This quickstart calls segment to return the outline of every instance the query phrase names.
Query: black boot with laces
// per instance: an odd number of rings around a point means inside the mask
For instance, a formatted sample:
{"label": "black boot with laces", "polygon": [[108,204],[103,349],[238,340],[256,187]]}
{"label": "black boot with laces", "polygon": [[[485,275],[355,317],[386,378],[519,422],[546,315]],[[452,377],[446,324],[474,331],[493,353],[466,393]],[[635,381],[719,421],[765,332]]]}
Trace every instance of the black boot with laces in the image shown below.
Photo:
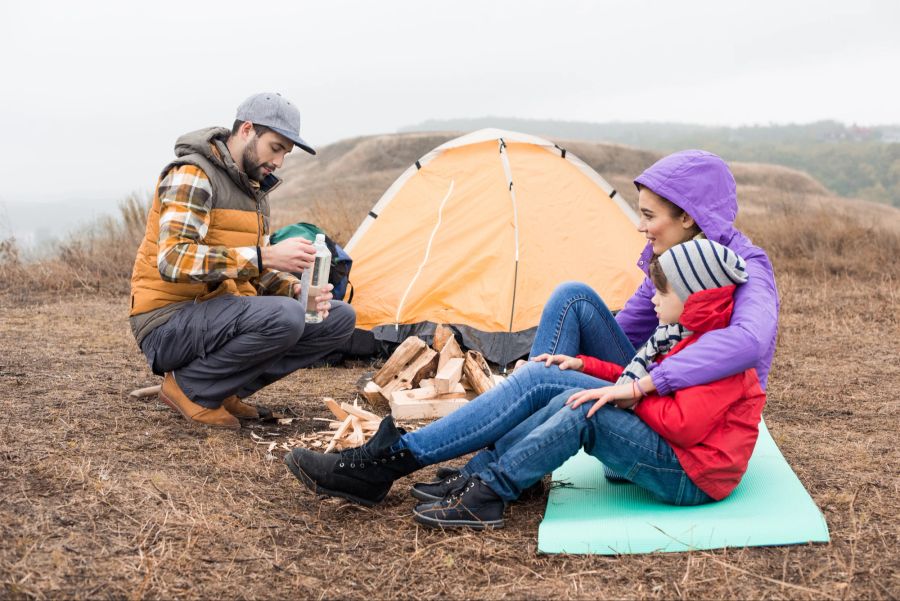
{"label": "black boot with laces", "polygon": [[377,432],[365,445],[335,453],[325,454],[298,448],[285,455],[284,460],[290,471],[306,486],[317,493],[344,498],[363,505],[372,506],[382,501],[387,495],[394,481],[422,467],[409,450],[391,452],[391,447],[397,443],[404,431],[396,427],[391,416],[387,416],[382,421]]}

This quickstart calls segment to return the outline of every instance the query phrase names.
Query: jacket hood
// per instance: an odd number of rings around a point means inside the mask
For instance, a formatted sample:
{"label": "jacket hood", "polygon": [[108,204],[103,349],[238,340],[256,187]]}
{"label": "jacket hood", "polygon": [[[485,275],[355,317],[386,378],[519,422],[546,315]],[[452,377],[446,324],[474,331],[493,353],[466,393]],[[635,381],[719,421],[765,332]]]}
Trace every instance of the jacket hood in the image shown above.
{"label": "jacket hood", "polygon": [[[253,186],[248,178],[235,163],[225,143],[230,134],[230,130],[222,127],[209,127],[182,135],[176,140],[175,149],[176,158],[194,154],[199,154],[228,173],[230,178],[249,191],[253,193]],[[260,184],[260,192],[269,193],[282,182],[279,178],[270,172]]]}
{"label": "jacket hood", "polygon": [[[701,150],[685,150],[667,156],[655,163],[634,180],[635,184],[644,186],[673,203],[693,217],[707,238],[727,247],[735,235],[734,221],[738,212],[735,180],[726,163],[717,155]],[[651,255],[647,255],[646,247],[642,257]]]}
{"label": "jacket hood", "polygon": [[176,157],[181,157],[193,154],[199,154],[203,156],[207,159],[223,168],[226,166],[218,152],[217,154],[211,149],[215,146],[217,141],[224,144],[230,133],[226,128],[220,127],[210,127],[184,134],[177,139],[175,145],[175,153]]}
{"label": "jacket hood", "polygon": [[683,312],[679,320],[680,324],[697,334],[726,327],[730,322],[734,304],[733,297],[736,285],[729,285],[724,287],[700,291],[690,295],[685,302]]}

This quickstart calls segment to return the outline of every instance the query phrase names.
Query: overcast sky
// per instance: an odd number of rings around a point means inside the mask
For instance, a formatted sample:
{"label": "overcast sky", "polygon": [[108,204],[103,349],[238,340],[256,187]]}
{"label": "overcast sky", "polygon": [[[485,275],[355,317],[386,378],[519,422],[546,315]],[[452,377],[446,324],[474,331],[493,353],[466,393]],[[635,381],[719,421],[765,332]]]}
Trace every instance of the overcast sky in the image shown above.
{"label": "overcast sky", "polygon": [[209,125],[230,125],[237,104],[256,91],[280,91],[302,108],[304,137],[315,146],[352,136],[387,132],[431,118],[495,116],[590,121],[670,121],[728,125],[805,122],[828,118],[864,124],[900,123],[900,2],[855,0],[839,2],[766,0],[742,2],[700,1],[491,1],[272,1],[36,2],[0,3],[0,66],[5,142],[0,149],[1,203],[69,200],[88,203],[116,201],[130,192],[151,189],[161,167],[171,158],[174,139],[181,133]]}

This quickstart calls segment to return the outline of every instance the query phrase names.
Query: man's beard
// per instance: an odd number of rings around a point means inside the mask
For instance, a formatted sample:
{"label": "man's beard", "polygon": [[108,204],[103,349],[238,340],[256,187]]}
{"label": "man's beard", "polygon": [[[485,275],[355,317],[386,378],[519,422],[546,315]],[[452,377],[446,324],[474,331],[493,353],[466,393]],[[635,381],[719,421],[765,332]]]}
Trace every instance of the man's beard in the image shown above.
{"label": "man's beard", "polygon": [[244,171],[250,179],[261,183],[264,177],[262,170],[264,167],[274,172],[274,165],[260,163],[256,147],[258,142],[255,140],[247,144],[242,155],[242,165]]}

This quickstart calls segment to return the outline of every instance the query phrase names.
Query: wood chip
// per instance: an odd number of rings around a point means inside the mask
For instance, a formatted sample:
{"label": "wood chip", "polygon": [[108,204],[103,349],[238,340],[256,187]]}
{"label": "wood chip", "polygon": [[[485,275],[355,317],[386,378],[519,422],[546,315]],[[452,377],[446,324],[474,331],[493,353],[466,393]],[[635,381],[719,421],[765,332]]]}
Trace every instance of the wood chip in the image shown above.
{"label": "wood chip", "polygon": [[324,403],[334,415],[339,420],[345,420],[348,414],[342,409],[335,399],[326,396],[323,400]]}
{"label": "wood chip", "polygon": [[159,394],[161,389],[161,385],[157,385],[148,387],[136,389],[129,393],[129,397],[136,398],[142,398],[152,396]]}
{"label": "wood chip", "polygon": [[340,440],[349,430],[352,426],[352,418],[354,417],[349,415],[342,423],[330,441],[324,452],[327,453],[334,449]]}
{"label": "wood chip", "polygon": [[365,421],[376,421],[380,422],[382,418],[375,414],[358,407],[342,401],[341,407],[345,412],[353,416],[360,418]]}

